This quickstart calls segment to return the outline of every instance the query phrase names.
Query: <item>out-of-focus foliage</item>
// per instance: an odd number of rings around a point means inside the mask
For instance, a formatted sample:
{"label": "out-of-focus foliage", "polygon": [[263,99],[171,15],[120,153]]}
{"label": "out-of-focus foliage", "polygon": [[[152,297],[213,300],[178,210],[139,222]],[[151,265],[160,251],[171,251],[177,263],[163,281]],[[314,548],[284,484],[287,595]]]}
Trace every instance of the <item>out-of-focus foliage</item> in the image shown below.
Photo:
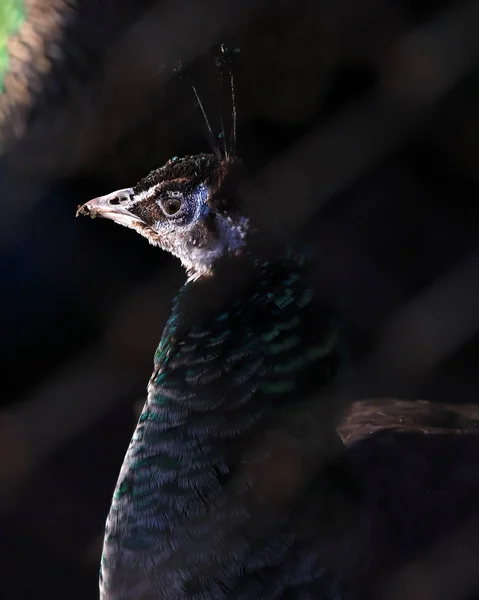
{"label": "out-of-focus foliage", "polygon": [[4,0],[0,5],[0,79],[3,79],[3,76],[9,65],[8,44],[9,37],[17,31],[25,17],[24,8],[22,0]]}

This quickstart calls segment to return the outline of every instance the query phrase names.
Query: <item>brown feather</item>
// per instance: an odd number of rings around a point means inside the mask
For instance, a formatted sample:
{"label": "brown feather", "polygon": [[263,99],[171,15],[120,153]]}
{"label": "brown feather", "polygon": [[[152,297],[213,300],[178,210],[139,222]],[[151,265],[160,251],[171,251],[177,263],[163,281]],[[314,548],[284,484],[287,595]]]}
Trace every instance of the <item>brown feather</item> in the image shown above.
{"label": "brown feather", "polygon": [[381,430],[392,429],[397,431],[421,434],[452,433],[456,434],[469,433],[479,433],[479,407],[475,405],[459,404],[435,403],[423,400],[412,401],[395,399],[374,399],[355,402],[352,406],[339,430],[340,435],[344,442],[348,444],[352,442]]}

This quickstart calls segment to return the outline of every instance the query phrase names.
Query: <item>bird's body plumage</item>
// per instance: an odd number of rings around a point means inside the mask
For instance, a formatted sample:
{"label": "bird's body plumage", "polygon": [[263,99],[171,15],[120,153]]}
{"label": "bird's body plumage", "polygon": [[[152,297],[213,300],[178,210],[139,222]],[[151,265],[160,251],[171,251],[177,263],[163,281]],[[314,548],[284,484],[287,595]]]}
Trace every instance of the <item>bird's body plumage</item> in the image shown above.
{"label": "bird's body plumage", "polygon": [[[189,308],[210,280],[187,283],[176,300],[155,357],[155,370],[150,381],[147,400],[123,466],[115,493],[107,525],[103,561],[104,598],[124,598],[125,582],[132,558],[137,589],[143,588],[159,598],[166,586],[173,586],[176,597],[203,597],[204,590],[199,586],[195,565],[205,536],[220,536],[228,521],[228,514],[210,514],[209,509],[248,452],[248,442],[258,429],[282,418],[314,389],[337,375],[343,360],[343,344],[336,320],[331,313],[318,311],[308,274],[308,266],[302,258],[290,254],[273,261],[247,257],[237,258],[238,267],[249,271],[246,286],[235,300],[228,296],[213,308],[204,306],[201,320],[192,322]],[[270,539],[249,555],[251,582],[247,585],[247,573],[222,575],[215,583],[219,586],[214,597],[257,597],[261,572],[280,568],[286,554],[291,558],[293,554],[287,528],[275,539]],[[309,584],[319,576],[321,563],[310,569]],[[283,584],[276,578],[277,591],[271,597],[281,597]],[[180,571],[174,571],[179,560],[186,566]],[[137,560],[144,561],[144,568],[138,570]],[[305,557],[297,558],[297,568]],[[234,259],[228,269],[235,269]]]}

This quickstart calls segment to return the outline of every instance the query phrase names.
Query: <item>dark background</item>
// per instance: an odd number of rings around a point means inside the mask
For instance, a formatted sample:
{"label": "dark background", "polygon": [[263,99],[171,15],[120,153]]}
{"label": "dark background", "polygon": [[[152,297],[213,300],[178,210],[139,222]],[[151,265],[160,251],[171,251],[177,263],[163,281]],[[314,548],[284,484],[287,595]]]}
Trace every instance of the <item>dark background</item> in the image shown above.
{"label": "dark background", "polygon": [[[11,61],[17,78],[29,80],[28,93],[9,84],[0,96],[0,195],[2,202],[0,237],[1,318],[0,507],[1,598],[50,598],[97,598],[97,575],[103,527],[115,481],[135,422],[134,404],[143,399],[155,351],[173,294],[184,278],[179,264],[130,231],[106,222],[75,219],[76,206],[91,198],[132,184],[171,156],[209,150],[192,91],[171,72],[180,58],[198,89],[216,132],[223,109],[219,100],[217,74],[208,48],[221,40],[241,50],[236,67],[239,151],[260,191],[262,202],[286,237],[306,239],[316,248],[318,286],[339,301],[355,332],[355,348],[360,355],[373,347],[401,311],[421,305],[420,319],[405,321],[397,357],[415,372],[414,383],[392,382],[381,390],[384,395],[476,404],[479,390],[479,243],[479,3],[471,2],[393,0],[176,1],[80,1],[67,4],[27,1],[30,16],[45,7],[41,33],[51,44],[38,49],[33,35],[26,34],[26,46],[32,49],[31,69]],[[51,68],[37,71],[33,52],[43,53]]]}

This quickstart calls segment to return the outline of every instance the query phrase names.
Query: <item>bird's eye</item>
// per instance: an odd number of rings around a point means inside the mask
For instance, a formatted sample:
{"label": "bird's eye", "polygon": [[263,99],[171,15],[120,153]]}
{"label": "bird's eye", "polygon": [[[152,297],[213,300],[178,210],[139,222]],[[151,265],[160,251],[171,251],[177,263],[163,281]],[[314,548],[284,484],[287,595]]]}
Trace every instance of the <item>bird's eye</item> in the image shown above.
{"label": "bird's eye", "polygon": [[168,216],[172,216],[179,212],[181,208],[182,204],[180,197],[168,197],[162,202],[162,206],[164,213]]}

